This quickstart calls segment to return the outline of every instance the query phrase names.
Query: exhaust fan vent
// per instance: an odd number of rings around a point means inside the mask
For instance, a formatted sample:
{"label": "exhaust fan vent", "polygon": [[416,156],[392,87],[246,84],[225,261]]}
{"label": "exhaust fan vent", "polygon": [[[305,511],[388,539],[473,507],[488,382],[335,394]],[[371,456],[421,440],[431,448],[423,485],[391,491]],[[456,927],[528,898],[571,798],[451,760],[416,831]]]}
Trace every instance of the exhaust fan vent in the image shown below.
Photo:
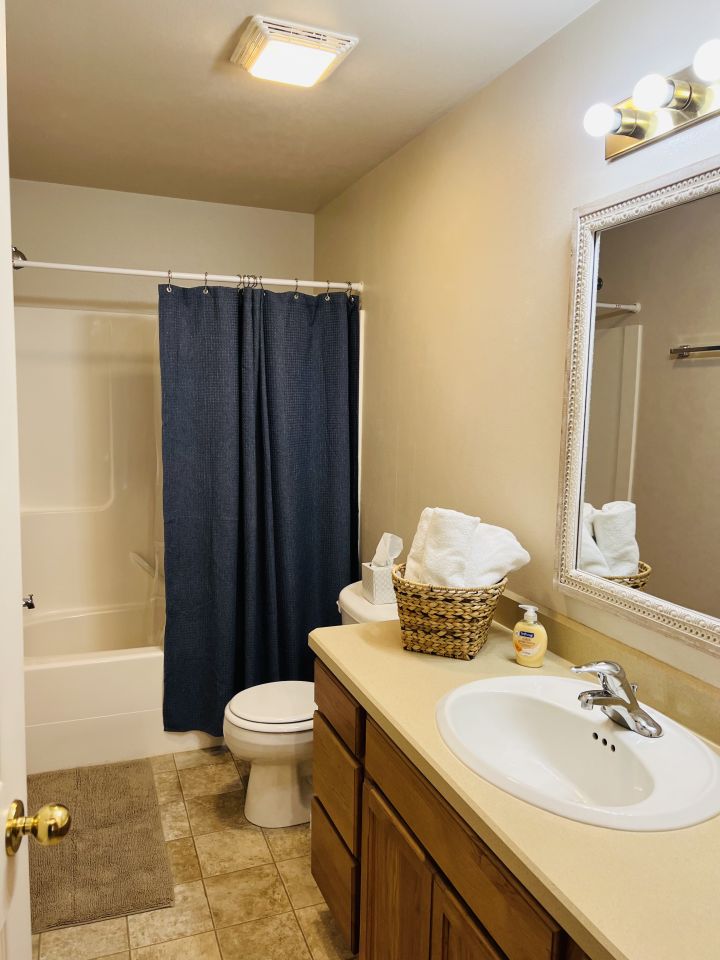
{"label": "exhaust fan vent", "polygon": [[232,62],[241,66],[256,77],[303,86],[310,86],[327,77],[358,43],[358,38],[292,22],[267,18],[256,15],[251,18],[230,58]]}

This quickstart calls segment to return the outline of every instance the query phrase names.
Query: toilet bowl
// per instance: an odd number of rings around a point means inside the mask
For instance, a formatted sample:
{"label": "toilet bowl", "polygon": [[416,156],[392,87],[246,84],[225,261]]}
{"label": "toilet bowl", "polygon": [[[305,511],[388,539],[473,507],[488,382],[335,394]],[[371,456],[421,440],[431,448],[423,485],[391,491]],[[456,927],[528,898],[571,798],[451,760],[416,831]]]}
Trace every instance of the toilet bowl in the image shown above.
{"label": "toilet bowl", "polygon": [[235,695],[225,708],[223,731],[226,744],[234,756],[251,764],[245,804],[245,816],[251,823],[265,827],[282,827],[308,822],[310,818],[312,735],[314,705],[312,683],[301,681],[279,681],[251,687]]}
{"label": "toilet bowl", "polygon": [[[251,823],[265,827],[282,827],[308,822],[310,818],[312,741],[313,715],[315,709],[313,683],[301,681],[278,681],[254,686],[235,695],[225,708],[223,731],[227,746],[237,758],[251,763],[245,805],[245,816]],[[341,590],[338,602],[343,624],[397,619],[397,604],[375,605],[366,600],[362,593],[362,582],[355,582]]]}

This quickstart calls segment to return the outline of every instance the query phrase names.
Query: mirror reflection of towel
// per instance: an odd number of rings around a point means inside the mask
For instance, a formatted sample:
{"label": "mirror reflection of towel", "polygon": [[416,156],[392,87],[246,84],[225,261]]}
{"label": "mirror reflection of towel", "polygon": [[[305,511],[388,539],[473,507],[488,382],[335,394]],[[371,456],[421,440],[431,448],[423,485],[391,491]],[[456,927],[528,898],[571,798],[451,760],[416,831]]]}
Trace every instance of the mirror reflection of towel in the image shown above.
{"label": "mirror reflection of towel", "polygon": [[589,503],[583,503],[582,525],[580,537],[579,568],[583,571],[599,577],[610,577],[609,567],[597,543],[594,538],[593,525],[594,516],[600,512]]}
{"label": "mirror reflection of towel", "polygon": [[636,531],[636,505],[628,501],[616,501],[605,504],[601,510],[596,511],[593,520],[593,528],[597,544],[609,568],[611,576],[627,576],[637,574],[640,559],[639,550],[635,535]]}

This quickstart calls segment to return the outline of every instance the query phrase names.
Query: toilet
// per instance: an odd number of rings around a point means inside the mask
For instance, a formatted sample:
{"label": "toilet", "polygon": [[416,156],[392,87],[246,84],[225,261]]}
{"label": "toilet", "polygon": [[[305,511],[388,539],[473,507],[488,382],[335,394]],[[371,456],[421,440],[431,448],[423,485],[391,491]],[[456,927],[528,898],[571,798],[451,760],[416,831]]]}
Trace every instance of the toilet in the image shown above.
{"label": "toilet", "polygon": [[362,587],[362,582],[358,581],[347,586],[340,592],[338,603],[338,609],[341,614],[343,624],[370,622],[378,622],[398,619],[397,603],[379,604],[373,604],[364,597]]}
{"label": "toilet", "polygon": [[[245,817],[253,824],[269,828],[284,827],[308,822],[310,818],[313,713],[315,709],[313,683],[302,681],[278,681],[251,687],[236,694],[225,707],[223,732],[226,744],[235,757],[251,764],[245,804]],[[397,619],[397,604],[373,605],[363,597],[361,581],[349,585],[341,591],[338,602],[343,624]]]}
{"label": "toilet", "polygon": [[312,738],[313,715],[315,707],[313,698],[314,686],[310,681],[279,681],[254,686],[236,694],[225,708],[223,731],[226,744],[234,756],[251,764],[245,804],[245,816],[251,823],[265,827],[282,827],[307,822],[310,817]]}

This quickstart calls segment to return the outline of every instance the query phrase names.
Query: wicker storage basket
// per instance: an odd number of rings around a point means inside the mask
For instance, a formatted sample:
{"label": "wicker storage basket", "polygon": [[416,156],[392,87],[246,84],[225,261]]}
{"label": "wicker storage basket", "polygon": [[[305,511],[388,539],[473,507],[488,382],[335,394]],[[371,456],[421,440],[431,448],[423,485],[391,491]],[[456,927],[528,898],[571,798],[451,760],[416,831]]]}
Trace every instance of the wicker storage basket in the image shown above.
{"label": "wicker storage basket", "polygon": [[625,576],[609,576],[605,578],[612,582],[622,585],[637,589],[641,589],[645,587],[650,577],[652,571],[652,567],[643,561],[639,561],[637,574]]}
{"label": "wicker storage basket", "polygon": [[507,583],[505,579],[487,588],[448,588],[416,583],[404,578],[405,564],[393,567],[392,578],[397,600],[402,639],[404,649],[464,660],[471,660],[485,643],[496,607]]}

